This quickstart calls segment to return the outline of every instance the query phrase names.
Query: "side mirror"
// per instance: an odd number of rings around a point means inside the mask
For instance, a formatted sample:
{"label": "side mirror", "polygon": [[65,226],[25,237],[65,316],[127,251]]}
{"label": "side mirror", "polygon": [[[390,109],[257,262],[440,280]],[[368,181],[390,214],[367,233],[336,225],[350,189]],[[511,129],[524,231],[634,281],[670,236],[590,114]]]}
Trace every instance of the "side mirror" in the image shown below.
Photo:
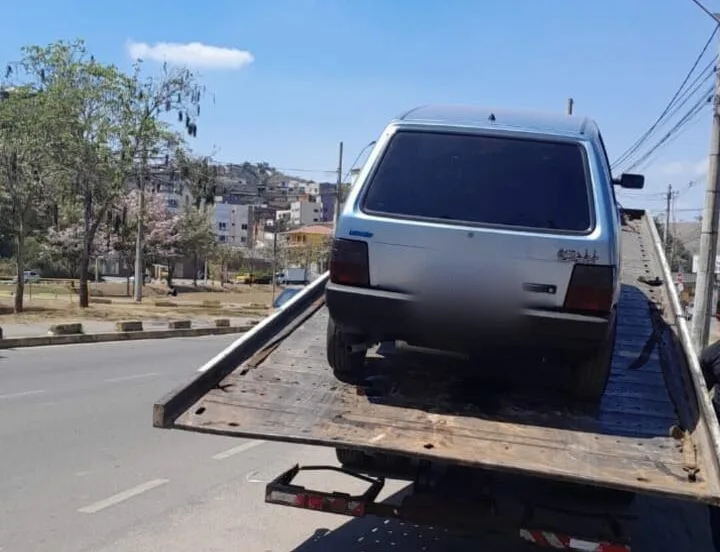
{"label": "side mirror", "polygon": [[644,175],[636,174],[623,173],[619,179],[614,179],[613,183],[620,186],[621,188],[630,189],[643,189],[644,185]]}

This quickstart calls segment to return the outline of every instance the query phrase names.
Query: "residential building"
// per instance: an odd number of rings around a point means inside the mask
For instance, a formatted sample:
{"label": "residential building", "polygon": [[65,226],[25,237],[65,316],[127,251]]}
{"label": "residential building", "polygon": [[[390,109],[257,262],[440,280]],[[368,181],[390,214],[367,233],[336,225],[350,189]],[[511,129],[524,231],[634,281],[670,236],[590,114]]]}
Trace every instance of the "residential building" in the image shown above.
{"label": "residential building", "polygon": [[286,261],[290,267],[294,265],[300,265],[309,270],[312,277],[327,271],[329,256],[329,244],[332,234],[332,224],[322,223],[302,227],[282,233],[283,240],[288,250]]}
{"label": "residential building", "polygon": [[275,213],[275,219],[276,223],[280,224],[281,223],[285,223],[290,224],[292,212],[290,208],[285,210],[277,210]]}
{"label": "residential building", "polygon": [[335,211],[336,192],[337,186],[333,183],[324,182],[319,184],[318,197],[323,206],[323,211],[324,221],[329,222],[334,221]]}
{"label": "residential building", "polygon": [[282,233],[286,239],[289,246],[298,246],[309,245],[320,246],[327,243],[332,234],[332,224],[315,224],[313,225],[303,226],[299,228]]}
{"label": "residential building", "polygon": [[252,233],[251,226],[251,218],[252,210],[249,205],[232,202],[232,197],[227,197],[217,196],[215,200],[212,213],[212,220],[213,230],[219,243],[224,243],[232,246],[241,247],[248,247],[249,239]]}
{"label": "residential building", "polygon": [[290,223],[294,226],[299,226],[310,225],[316,223],[323,222],[323,205],[321,202],[301,201],[296,201],[291,203],[290,209],[291,213],[290,218]]}

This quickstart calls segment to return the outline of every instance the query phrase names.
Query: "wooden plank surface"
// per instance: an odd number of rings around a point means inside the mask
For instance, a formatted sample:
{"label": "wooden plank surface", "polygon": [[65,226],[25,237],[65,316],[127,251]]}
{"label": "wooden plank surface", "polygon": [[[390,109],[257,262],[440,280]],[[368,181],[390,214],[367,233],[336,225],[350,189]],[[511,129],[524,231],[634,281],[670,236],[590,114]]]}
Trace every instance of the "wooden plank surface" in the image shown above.
{"label": "wooden plank surface", "polygon": [[323,308],[294,331],[261,362],[250,368],[236,370],[177,420],[174,427],[196,431],[406,454],[457,463],[666,495],[712,501],[718,497],[718,490],[704,478],[702,453],[696,456],[698,473],[695,482],[687,477],[688,443],[671,436],[671,426],[680,423],[692,433],[695,420],[684,386],[678,354],[653,344],[659,333],[672,331],[659,316],[650,317],[655,304],[663,305],[663,288],[642,284],[637,277],[653,278],[660,273],[644,221],[636,221],[623,232],[623,288],[619,311],[619,331],[610,384],[601,405],[593,409],[567,405],[567,401],[545,389],[545,384],[560,367],[525,363],[509,358],[489,358],[471,363],[438,355],[422,355],[410,349],[384,346],[368,355],[366,382],[361,388],[340,383],[333,376],[325,360],[325,330],[328,312]]}

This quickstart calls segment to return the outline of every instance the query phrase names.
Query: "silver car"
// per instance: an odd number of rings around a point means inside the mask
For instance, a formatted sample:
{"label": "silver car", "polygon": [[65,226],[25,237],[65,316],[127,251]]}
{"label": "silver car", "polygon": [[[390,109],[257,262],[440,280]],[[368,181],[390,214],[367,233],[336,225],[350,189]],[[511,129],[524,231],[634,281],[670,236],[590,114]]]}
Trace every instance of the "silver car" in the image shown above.
{"label": "silver car", "polygon": [[639,189],[645,180],[639,175],[625,175],[613,182],[601,134],[593,120],[571,116],[453,106],[430,106],[413,109],[387,125],[347,198],[333,241],[326,301],[330,316],[327,344],[328,361],[340,379],[362,372],[367,346],[380,341],[401,340],[417,346],[459,351],[518,348],[570,355],[574,358],[571,386],[578,399],[596,400],[603,395],[609,375],[616,330],[616,308],[620,291],[620,223],[613,184]]}

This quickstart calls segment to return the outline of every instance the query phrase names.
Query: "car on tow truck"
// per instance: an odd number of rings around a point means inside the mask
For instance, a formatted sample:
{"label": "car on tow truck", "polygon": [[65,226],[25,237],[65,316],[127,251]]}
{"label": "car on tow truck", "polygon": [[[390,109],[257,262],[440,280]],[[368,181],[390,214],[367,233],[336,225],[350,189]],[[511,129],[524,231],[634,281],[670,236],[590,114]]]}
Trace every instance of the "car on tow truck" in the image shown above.
{"label": "car on tow truck", "polygon": [[626,174],[614,182],[600,132],[594,120],[580,117],[460,106],[427,106],[411,110],[388,124],[346,201],[333,239],[326,299],[328,310],[327,359],[339,379],[355,377],[364,370],[366,350],[378,342],[402,340],[416,346],[479,353],[489,348],[528,349],[542,356],[560,357],[573,366],[567,372],[574,397],[597,402],[604,393],[609,378],[616,335],[621,263],[620,228],[614,185],[637,189],[643,186],[643,176]]}

